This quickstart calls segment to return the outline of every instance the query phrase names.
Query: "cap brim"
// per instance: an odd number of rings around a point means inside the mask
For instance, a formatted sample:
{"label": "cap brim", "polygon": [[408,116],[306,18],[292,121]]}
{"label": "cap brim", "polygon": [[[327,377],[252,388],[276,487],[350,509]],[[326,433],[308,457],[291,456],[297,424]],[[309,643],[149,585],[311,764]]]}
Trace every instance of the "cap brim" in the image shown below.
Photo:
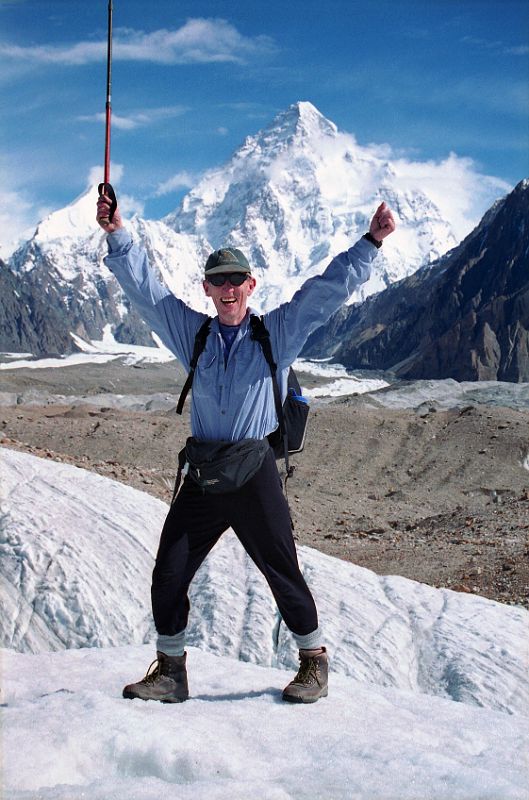
{"label": "cap brim", "polygon": [[206,278],[211,275],[224,273],[229,274],[235,273],[250,274],[251,272],[250,268],[246,268],[237,263],[227,264],[216,266],[204,272]]}

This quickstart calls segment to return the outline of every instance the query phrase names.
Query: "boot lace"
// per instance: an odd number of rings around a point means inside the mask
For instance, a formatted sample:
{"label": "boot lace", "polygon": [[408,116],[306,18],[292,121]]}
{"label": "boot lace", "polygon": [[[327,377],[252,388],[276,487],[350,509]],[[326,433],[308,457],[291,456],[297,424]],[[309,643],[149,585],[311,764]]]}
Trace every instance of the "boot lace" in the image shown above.
{"label": "boot lace", "polygon": [[158,658],[150,664],[150,665],[145,676],[139,683],[145,685],[150,685],[154,683],[161,674],[161,666]]}
{"label": "boot lace", "polygon": [[308,658],[306,659],[301,659],[299,670],[293,682],[304,685],[309,685],[315,682],[319,682],[319,666],[317,662],[314,658]]}

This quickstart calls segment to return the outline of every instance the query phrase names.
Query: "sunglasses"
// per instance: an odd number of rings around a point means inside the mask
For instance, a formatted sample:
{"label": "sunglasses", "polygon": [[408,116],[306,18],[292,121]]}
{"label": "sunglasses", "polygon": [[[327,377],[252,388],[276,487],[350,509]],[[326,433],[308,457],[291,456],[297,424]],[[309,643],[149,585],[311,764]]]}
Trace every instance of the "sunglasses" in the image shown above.
{"label": "sunglasses", "polygon": [[218,273],[207,277],[207,281],[216,287],[221,287],[228,281],[233,286],[241,286],[246,281],[249,276],[248,273]]}

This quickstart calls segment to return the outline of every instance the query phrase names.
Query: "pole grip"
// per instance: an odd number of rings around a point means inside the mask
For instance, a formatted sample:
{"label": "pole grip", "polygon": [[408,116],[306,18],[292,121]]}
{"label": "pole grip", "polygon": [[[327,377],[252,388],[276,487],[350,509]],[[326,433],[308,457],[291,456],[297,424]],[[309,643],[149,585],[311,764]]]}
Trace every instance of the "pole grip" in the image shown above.
{"label": "pole grip", "polygon": [[98,189],[99,197],[104,195],[109,198],[111,202],[107,223],[108,224],[112,222],[117,206],[117,198],[114,190],[111,184],[105,181],[99,184]]}

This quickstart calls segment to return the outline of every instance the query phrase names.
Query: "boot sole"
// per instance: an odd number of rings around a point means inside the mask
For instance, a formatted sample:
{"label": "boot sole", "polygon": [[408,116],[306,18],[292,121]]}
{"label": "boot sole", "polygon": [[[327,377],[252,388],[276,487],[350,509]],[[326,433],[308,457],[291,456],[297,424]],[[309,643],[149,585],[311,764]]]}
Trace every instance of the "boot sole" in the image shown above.
{"label": "boot sole", "polygon": [[328,696],[328,690],[324,690],[323,692],[316,697],[304,698],[297,696],[286,694],[282,694],[282,700],[290,703],[301,704],[311,704],[316,702],[320,699]]}
{"label": "boot sole", "polygon": [[154,701],[168,704],[185,702],[188,698],[188,696],[184,697],[172,698],[145,698],[131,692],[124,690],[122,694],[123,698],[132,700],[139,699],[145,701]]}

